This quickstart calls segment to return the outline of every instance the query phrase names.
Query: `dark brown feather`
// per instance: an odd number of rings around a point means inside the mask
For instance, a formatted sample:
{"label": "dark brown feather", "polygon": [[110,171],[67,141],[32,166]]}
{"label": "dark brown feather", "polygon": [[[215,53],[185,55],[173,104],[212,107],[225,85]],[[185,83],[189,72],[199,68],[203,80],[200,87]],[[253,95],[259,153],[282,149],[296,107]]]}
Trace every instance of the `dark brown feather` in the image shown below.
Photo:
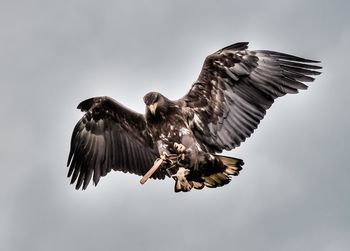
{"label": "dark brown feather", "polygon": [[311,82],[315,79],[311,77],[321,73],[315,70],[321,69],[317,61],[306,59],[283,53],[265,50],[253,51],[248,50],[248,43],[243,42],[228,46],[210,55],[206,58],[201,72],[198,79],[192,86],[188,94],[177,102],[186,109],[190,108],[193,114],[192,129],[198,141],[207,147],[210,152],[220,152],[224,150],[230,150],[238,146],[248,137],[252,134],[276,98],[283,96],[288,93],[298,93],[299,89],[308,89],[304,82]]}
{"label": "dark brown feather", "polygon": [[[157,150],[153,144],[151,137],[147,134],[144,116],[130,110],[108,97],[98,97],[86,100],[79,104],[78,108],[86,112],[82,119],[78,122],[73,131],[71,142],[71,146],[67,166],[69,166],[68,177],[71,177],[71,184],[76,182],[76,189],[87,187],[92,178],[95,185],[99,182],[100,177],[104,176],[112,169],[120,171],[133,173],[139,175],[144,175],[153,162],[158,156]],[[151,177],[161,179],[165,179],[165,173],[159,170]]]}

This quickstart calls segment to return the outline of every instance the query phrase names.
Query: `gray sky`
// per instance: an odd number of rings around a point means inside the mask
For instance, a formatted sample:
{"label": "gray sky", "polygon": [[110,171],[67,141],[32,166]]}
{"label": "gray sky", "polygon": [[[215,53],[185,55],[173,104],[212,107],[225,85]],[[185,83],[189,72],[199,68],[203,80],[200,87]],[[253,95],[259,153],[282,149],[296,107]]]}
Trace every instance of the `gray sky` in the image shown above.
{"label": "gray sky", "polygon": [[[0,250],[141,250],[234,250],[348,250],[350,246],[349,147],[349,105],[348,62],[350,38],[349,1],[331,1],[327,4],[320,1],[159,1],[91,1],[0,0],[0,55],[1,135]],[[92,96],[107,95],[140,112],[144,111],[142,96],[152,89],[174,99],[183,96],[198,75],[205,56],[225,46],[238,41],[250,41],[250,48],[275,50],[323,61],[323,73],[310,87],[308,91],[282,98],[271,108],[256,132],[239,148],[228,154],[244,159],[245,165],[241,174],[225,187],[177,194],[173,193],[173,179],[162,182],[151,181],[142,187],[138,182],[141,177],[114,172],[102,179],[98,187],[90,187],[84,192],[74,190],[66,177],[66,163],[72,129],[82,114],[75,108],[79,102]]]}

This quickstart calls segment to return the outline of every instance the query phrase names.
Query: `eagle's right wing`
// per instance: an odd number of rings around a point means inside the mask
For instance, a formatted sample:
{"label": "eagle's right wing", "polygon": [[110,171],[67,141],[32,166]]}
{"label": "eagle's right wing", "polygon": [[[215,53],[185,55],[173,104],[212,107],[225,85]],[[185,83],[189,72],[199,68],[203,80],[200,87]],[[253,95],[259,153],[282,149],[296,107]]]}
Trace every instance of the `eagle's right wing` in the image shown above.
{"label": "eagle's right wing", "polygon": [[[93,176],[94,185],[97,185],[101,176],[105,176],[111,169],[141,175],[145,174],[159,156],[150,136],[146,131],[146,123],[143,115],[135,112],[123,106],[114,100],[108,97],[96,97],[84,101],[79,104],[78,108],[87,113],[80,120],[75,127],[72,135],[70,151],[67,166],[69,166],[68,178],[72,176],[71,180],[71,184],[76,183],[76,189],[82,188],[85,189]],[[151,177],[163,179],[166,174],[159,170]]]}

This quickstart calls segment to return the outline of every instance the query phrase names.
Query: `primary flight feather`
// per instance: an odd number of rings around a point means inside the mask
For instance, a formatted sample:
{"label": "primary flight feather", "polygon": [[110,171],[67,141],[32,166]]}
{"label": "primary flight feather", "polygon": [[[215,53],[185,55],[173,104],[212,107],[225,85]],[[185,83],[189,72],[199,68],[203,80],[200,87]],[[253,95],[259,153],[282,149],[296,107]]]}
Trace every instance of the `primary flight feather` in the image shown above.
{"label": "primary flight feather", "polygon": [[91,180],[97,185],[101,177],[114,170],[144,175],[158,158],[162,159],[160,168],[153,173],[151,177],[157,179],[173,177],[175,181],[175,191],[189,191],[193,188],[214,187],[222,186],[230,182],[232,175],[238,175],[244,162],[240,159],[219,155],[224,150],[231,150],[239,145],[252,134],[276,98],[283,96],[288,93],[297,93],[301,89],[308,89],[305,83],[314,81],[314,76],[320,74],[319,62],[278,52],[263,50],[249,51],[247,42],[241,42],[226,47],[208,56],[205,60],[199,76],[185,96],[178,100],[173,101],[156,92],[150,92],[144,96],[146,111],[144,115],[131,110],[109,97],[97,97],[88,99],[80,103],[78,107],[85,113],[73,130],[71,145],[67,166],[69,166],[68,177],[71,177],[71,184],[76,183],[76,189],[86,188]]}

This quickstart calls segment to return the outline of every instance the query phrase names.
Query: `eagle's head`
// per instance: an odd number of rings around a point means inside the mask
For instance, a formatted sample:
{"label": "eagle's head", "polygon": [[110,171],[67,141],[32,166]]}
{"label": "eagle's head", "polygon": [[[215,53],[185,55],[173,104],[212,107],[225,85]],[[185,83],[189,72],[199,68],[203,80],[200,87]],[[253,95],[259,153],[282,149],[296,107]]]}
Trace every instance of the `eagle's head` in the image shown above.
{"label": "eagle's head", "polygon": [[173,110],[173,109],[176,105],[171,101],[161,94],[157,92],[150,92],[145,95],[143,99],[145,104],[146,104],[146,116],[149,117],[156,117],[164,119],[167,114]]}
{"label": "eagle's head", "polygon": [[159,93],[157,92],[150,92],[146,94],[143,99],[145,104],[146,104],[146,112],[148,112],[148,111],[153,115],[155,115],[157,110],[157,108],[161,107],[165,102],[165,97]]}

